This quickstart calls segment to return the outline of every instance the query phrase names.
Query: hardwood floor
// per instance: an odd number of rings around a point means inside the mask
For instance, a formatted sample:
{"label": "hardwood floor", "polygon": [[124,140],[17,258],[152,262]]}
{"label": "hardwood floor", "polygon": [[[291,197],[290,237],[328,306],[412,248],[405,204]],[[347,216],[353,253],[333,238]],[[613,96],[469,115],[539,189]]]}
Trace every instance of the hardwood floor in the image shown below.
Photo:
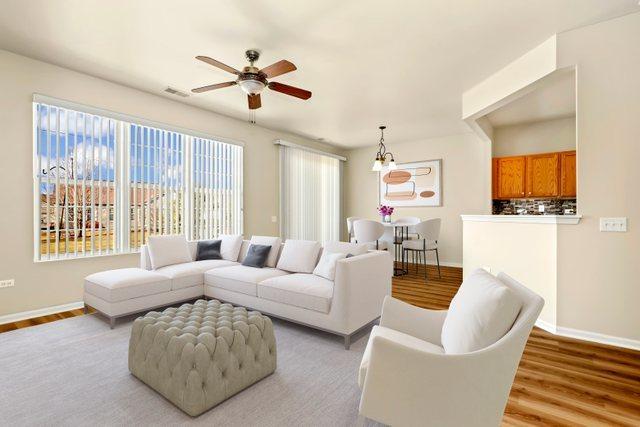
{"label": "hardwood floor", "polygon": [[[524,352],[505,412],[503,424],[511,426],[534,425],[584,425],[588,426],[605,425],[640,426],[640,352],[555,336],[540,329],[534,328]],[[425,283],[422,269],[417,275],[412,265],[408,276],[393,278],[393,296],[418,306],[433,309],[447,309],[462,280],[462,272],[460,268],[442,267],[442,279],[438,279],[436,268],[429,266],[429,280]],[[83,314],[81,309],[8,324],[0,325],[0,332],[36,325]]]}

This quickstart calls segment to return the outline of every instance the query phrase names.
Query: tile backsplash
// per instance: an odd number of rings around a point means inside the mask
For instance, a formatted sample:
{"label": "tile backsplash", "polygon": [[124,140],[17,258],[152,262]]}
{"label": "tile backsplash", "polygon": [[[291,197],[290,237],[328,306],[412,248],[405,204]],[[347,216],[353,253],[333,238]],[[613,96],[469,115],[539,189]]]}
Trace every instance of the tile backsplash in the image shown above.
{"label": "tile backsplash", "polygon": [[[511,199],[509,200],[493,200],[492,212],[495,215],[573,215],[577,213],[577,204],[576,199]],[[540,212],[540,206],[544,206],[544,212]]]}

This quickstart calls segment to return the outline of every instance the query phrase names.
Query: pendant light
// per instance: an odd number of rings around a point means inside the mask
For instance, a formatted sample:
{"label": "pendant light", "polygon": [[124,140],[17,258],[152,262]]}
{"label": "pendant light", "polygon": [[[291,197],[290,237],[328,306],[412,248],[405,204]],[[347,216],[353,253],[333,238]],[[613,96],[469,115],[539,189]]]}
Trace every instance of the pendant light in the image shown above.
{"label": "pendant light", "polygon": [[372,167],[372,171],[378,172],[382,170],[386,160],[388,155],[391,159],[388,165],[388,170],[393,170],[397,169],[393,154],[386,151],[386,147],[384,143],[384,130],[387,127],[383,125],[379,127],[381,134],[379,144],[378,151]]}

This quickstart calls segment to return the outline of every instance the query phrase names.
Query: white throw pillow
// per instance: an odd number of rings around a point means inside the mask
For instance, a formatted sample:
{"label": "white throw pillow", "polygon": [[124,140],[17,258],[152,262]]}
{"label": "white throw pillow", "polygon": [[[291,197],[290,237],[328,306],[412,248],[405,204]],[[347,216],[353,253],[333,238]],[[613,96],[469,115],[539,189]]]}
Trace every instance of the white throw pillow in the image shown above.
{"label": "white throw pillow", "polygon": [[318,258],[318,254],[321,248],[320,243],[316,241],[289,239],[285,241],[283,249],[277,264],[277,268],[281,270],[298,273],[311,273],[316,265]]}
{"label": "white throw pillow", "polygon": [[340,253],[351,254],[355,256],[358,255],[364,254],[368,252],[368,248],[367,244],[362,244],[346,242],[334,241],[326,241],[323,246],[324,251],[327,251],[333,253]]}
{"label": "white throw pillow", "polygon": [[193,261],[185,235],[164,235],[162,236],[149,236],[148,241],[148,246],[152,269],[157,269],[164,266],[182,263],[187,263]]}
{"label": "white throw pillow", "polygon": [[329,252],[325,250],[322,255],[317,265],[313,271],[313,274],[327,279],[333,281],[335,280],[335,275],[338,261],[347,257],[347,254],[343,253],[335,253]]}
{"label": "white throw pillow", "polygon": [[473,352],[487,347],[496,342],[510,330],[522,307],[522,303],[514,292],[495,277],[483,269],[477,269],[470,274],[462,284],[451,303],[443,325],[441,340],[446,353],[453,354]]}
{"label": "white throw pillow", "polygon": [[221,255],[224,260],[227,260],[237,262],[241,248],[243,239],[242,240],[242,235],[227,235],[223,234],[218,236],[218,239],[221,240]]}
{"label": "white throw pillow", "polygon": [[282,241],[280,237],[266,236],[252,236],[250,243],[254,244],[263,245],[270,245],[271,249],[265,265],[265,267],[276,267],[276,263],[278,255]]}

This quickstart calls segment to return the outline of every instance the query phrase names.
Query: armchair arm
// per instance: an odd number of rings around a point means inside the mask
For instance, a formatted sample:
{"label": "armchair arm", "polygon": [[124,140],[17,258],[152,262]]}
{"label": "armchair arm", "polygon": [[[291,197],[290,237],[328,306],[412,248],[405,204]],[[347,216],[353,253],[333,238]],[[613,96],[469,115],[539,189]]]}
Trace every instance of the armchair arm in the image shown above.
{"label": "armchair arm", "polygon": [[386,296],[384,300],[380,325],[415,337],[428,342],[441,346],[441,333],[447,310],[430,310],[417,307],[404,302],[390,296]]}
{"label": "armchair arm", "polygon": [[393,272],[392,258],[387,251],[376,251],[337,261],[332,308],[344,327],[342,332],[350,334],[380,316],[383,301],[386,296],[391,294],[391,283]]}
{"label": "armchair arm", "polygon": [[498,426],[502,417],[519,358],[496,349],[457,355],[430,353],[415,347],[381,336],[373,336],[371,343],[371,351],[360,403],[360,414],[389,425],[415,426],[422,425],[428,420],[429,425]]}

